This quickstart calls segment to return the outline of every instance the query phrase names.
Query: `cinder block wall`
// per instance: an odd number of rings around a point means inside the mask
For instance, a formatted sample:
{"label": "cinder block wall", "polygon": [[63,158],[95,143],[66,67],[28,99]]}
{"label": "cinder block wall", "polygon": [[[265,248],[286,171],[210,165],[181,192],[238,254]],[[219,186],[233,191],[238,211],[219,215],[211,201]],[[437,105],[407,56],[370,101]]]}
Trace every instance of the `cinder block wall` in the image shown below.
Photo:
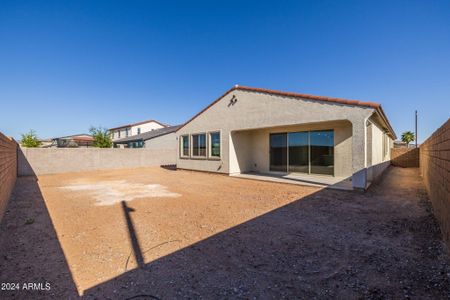
{"label": "cinder block wall", "polygon": [[105,149],[95,148],[19,148],[18,155],[18,176],[27,176],[74,172],[81,172],[98,170],[145,167],[176,164],[176,149],[148,149],[144,148],[134,149],[125,149],[109,148]]}
{"label": "cinder block wall", "polygon": [[420,168],[422,176],[436,216],[440,224],[444,239],[450,250],[450,119],[429,137],[420,147]]}
{"label": "cinder block wall", "polygon": [[415,167],[419,167],[419,156],[420,148],[406,149],[408,148],[395,148],[391,149],[391,161],[392,165],[402,167],[408,168]]}
{"label": "cinder block wall", "polygon": [[0,133],[0,221],[2,218],[9,200],[10,196],[15,184],[17,176],[17,143],[13,140]]}

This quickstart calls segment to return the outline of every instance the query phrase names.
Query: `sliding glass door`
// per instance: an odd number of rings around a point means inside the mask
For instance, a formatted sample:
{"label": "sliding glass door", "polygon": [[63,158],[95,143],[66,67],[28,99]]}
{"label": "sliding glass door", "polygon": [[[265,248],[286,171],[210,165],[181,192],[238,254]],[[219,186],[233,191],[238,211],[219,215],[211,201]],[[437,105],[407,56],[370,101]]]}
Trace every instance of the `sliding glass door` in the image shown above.
{"label": "sliding glass door", "polygon": [[292,133],[288,133],[288,138],[289,150],[288,154],[289,162],[289,172],[296,172],[309,173],[309,139],[308,132],[294,132]]}
{"label": "sliding glass door", "polygon": [[314,131],[310,132],[310,172],[315,174],[319,174],[334,175],[334,134],[332,130],[326,131]]}
{"label": "sliding glass door", "polygon": [[319,174],[334,175],[334,134],[333,130],[327,130],[323,131],[317,131],[295,132],[270,134],[270,171],[285,172],[295,172]]}
{"label": "sliding glass door", "polygon": [[287,133],[278,133],[276,134],[270,134],[270,171],[287,172]]}

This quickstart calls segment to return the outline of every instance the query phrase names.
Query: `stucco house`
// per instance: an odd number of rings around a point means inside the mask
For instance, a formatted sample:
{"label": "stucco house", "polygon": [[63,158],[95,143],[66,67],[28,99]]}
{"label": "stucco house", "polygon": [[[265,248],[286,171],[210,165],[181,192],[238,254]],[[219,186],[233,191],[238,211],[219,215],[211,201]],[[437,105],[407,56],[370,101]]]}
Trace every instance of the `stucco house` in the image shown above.
{"label": "stucco house", "polygon": [[221,96],[179,128],[176,133],[178,143],[177,168],[231,174],[256,173],[277,175],[282,174],[301,174],[305,176],[326,176],[351,181],[351,186],[356,189],[365,189],[389,164],[391,147],[396,136],[380,104],[369,102],[311,95],[240,86],[235,86]]}
{"label": "stucco house", "polygon": [[74,135],[59,137],[52,138],[52,143],[44,146],[42,147],[48,148],[52,147],[65,148],[89,147],[94,147],[94,138],[89,134],[77,134],[75,135]]}
{"label": "stucco house", "polygon": [[158,129],[125,138],[116,140],[113,142],[115,147],[123,145],[127,148],[137,148],[160,149],[164,149],[174,151],[176,151],[177,147],[176,130],[182,126],[178,125],[176,126],[170,126]]}
{"label": "stucco house", "polygon": [[163,128],[168,126],[155,120],[148,120],[131,124],[124,125],[108,129],[109,132],[113,141],[132,136],[158,129]]}

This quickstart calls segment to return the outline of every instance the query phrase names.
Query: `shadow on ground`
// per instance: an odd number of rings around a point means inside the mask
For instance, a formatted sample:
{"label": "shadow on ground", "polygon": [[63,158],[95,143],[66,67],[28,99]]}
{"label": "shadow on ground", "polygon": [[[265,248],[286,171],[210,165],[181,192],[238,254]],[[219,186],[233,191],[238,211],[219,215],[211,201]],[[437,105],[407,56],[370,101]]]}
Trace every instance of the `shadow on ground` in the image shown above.
{"label": "shadow on ground", "polygon": [[19,177],[0,226],[0,283],[2,284],[0,292],[0,299],[13,298],[17,299],[30,298],[51,298],[60,299],[70,297],[78,297],[78,293],[54,228],[35,176]]}
{"label": "shadow on ground", "polygon": [[[103,298],[119,299],[218,298],[396,298],[403,297],[441,299],[450,297],[450,262],[441,239],[439,229],[432,214],[416,169],[390,168],[381,181],[376,184],[365,194],[330,190],[323,190],[239,225],[147,264],[142,263],[140,268],[131,270],[115,278],[84,291],[83,296],[88,299]],[[0,279],[4,282],[21,274],[23,280],[47,281],[52,283],[52,290],[41,295],[67,298],[77,294],[71,277],[42,198],[34,195],[40,193],[38,188],[33,187],[25,191],[16,187],[15,193],[31,193],[26,199],[39,199],[34,202],[17,202],[14,195],[8,213],[2,223],[0,232],[1,274]],[[122,204],[135,256],[138,258],[151,249],[141,249],[134,232],[133,215],[133,202]],[[28,215],[32,215],[42,226],[35,228],[24,223]],[[19,186],[29,179],[22,178],[18,182]],[[12,233],[18,238],[10,239]]]}
{"label": "shadow on ground", "polygon": [[[450,296],[450,261],[440,237],[440,233],[418,177],[417,169],[406,169],[390,168],[381,181],[365,194],[338,191],[324,190],[261,216],[124,274],[112,280],[85,291],[85,297],[138,298],[248,298],[314,298],[396,298],[405,297],[438,299]],[[341,211],[344,206],[346,214],[336,214]],[[134,251],[149,251],[143,248]],[[127,210],[133,205],[129,204]]]}

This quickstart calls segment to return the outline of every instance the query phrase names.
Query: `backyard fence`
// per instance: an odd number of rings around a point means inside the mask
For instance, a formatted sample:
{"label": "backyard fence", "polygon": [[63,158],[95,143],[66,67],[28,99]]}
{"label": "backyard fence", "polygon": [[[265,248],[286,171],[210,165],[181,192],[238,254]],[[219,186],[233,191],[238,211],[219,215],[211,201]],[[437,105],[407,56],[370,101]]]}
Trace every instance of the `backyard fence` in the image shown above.
{"label": "backyard fence", "polygon": [[176,149],[145,149],[147,148],[131,149],[103,148],[19,148],[18,155],[18,175],[23,176],[51,174],[73,172],[80,172],[100,170],[128,168],[136,168],[175,164],[176,162]]}
{"label": "backyard fence", "polygon": [[6,209],[6,207],[15,184],[17,176],[17,143],[12,139],[7,137],[0,132],[0,220],[1,220]]}
{"label": "backyard fence", "polygon": [[415,167],[415,168],[419,167],[419,156],[420,148],[392,148],[391,151],[391,164],[395,166],[403,167],[408,168]]}
{"label": "backyard fence", "polygon": [[444,239],[450,250],[450,119],[429,137],[420,147],[420,168],[422,176],[436,216],[440,224]]}

